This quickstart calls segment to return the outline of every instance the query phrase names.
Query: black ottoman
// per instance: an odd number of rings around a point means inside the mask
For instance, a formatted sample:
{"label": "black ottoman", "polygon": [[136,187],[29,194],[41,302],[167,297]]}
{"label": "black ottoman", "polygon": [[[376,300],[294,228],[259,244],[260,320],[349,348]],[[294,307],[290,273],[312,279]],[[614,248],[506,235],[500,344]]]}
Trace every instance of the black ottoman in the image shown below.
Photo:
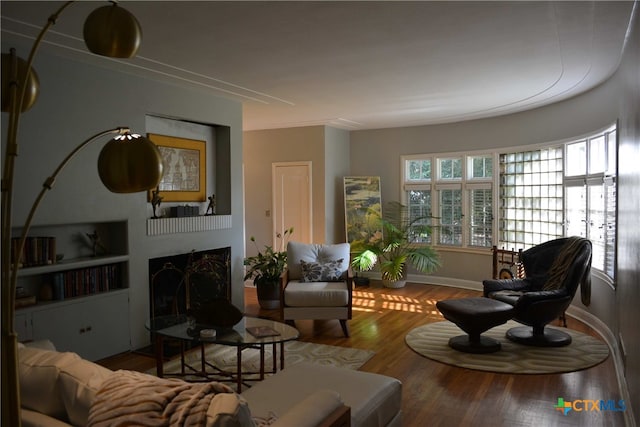
{"label": "black ottoman", "polygon": [[449,340],[449,346],[459,351],[470,353],[488,353],[500,350],[501,346],[500,342],[492,338],[480,336],[484,331],[504,323],[512,318],[514,309],[512,305],[489,298],[479,297],[475,298],[455,299],[438,301],[436,306],[446,319],[454,323],[469,335],[455,336]]}

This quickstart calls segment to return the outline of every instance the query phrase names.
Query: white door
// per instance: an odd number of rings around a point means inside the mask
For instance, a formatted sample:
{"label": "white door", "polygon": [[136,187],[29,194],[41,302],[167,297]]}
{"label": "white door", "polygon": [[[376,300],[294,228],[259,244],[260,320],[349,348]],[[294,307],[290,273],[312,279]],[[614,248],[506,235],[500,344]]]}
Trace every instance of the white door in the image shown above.
{"label": "white door", "polygon": [[274,237],[274,247],[279,247],[281,241],[274,235],[294,226],[294,232],[290,240],[306,243],[312,243],[312,197],[311,162],[288,162],[284,163],[274,163],[272,167],[273,187],[273,215]]}

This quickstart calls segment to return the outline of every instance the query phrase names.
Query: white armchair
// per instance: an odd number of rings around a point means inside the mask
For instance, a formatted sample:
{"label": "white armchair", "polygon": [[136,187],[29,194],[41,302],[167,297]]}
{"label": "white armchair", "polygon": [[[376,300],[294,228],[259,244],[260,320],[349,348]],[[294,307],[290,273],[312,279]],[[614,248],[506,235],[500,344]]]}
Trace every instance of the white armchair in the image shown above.
{"label": "white armchair", "polygon": [[333,244],[308,244],[297,242],[289,242],[287,246],[287,268],[281,278],[281,316],[284,322],[291,323],[296,320],[309,319],[335,319],[339,320],[345,336],[349,337],[347,321],[352,318],[352,292],[353,276],[350,269],[350,247],[349,243]]}

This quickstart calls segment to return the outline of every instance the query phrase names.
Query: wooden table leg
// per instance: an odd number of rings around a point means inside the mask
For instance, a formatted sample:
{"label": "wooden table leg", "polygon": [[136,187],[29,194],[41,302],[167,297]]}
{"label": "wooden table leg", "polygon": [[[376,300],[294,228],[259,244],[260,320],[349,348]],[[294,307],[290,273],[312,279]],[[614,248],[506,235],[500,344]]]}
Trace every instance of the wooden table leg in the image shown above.
{"label": "wooden table leg", "polygon": [[240,393],[242,389],[242,346],[237,346],[237,374],[236,372],[237,378],[237,392]]}
{"label": "wooden table leg", "polygon": [[163,378],[163,338],[160,334],[155,334],[156,342],[155,354],[156,356],[156,373],[159,378]]}
{"label": "wooden table leg", "polygon": [[206,376],[206,370],[205,351],[205,345],[201,343],[200,345],[201,349],[201,370],[202,374]]}
{"label": "wooden table leg", "polygon": [[284,369],[285,365],[285,359],[284,346],[284,342],[281,342],[280,345],[280,357],[281,369]]}
{"label": "wooden table leg", "polygon": [[273,368],[272,370],[274,374],[276,373],[277,369],[277,347],[275,342],[273,343],[272,344],[272,356]]}
{"label": "wooden table leg", "polygon": [[264,376],[265,372],[264,363],[265,345],[263,344],[259,344],[260,350],[260,380],[264,380]]}
{"label": "wooden table leg", "polygon": [[186,372],[185,367],[185,351],[184,353],[185,348],[184,345],[185,347],[184,341],[180,340],[180,344],[181,364],[181,374],[184,375],[185,375]]}

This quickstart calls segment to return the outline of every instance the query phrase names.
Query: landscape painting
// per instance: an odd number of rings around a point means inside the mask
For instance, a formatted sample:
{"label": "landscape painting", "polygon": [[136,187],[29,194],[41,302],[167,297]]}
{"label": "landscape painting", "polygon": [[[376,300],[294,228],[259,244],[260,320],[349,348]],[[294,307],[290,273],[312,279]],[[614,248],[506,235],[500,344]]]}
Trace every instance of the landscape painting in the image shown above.
{"label": "landscape painting", "polygon": [[354,242],[363,241],[368,241],[375,235],[381,232],[379,220],[381,216],[381,199],[380,176],[349,176],[344,178],[345,218],[347,240],[352,246]]}

